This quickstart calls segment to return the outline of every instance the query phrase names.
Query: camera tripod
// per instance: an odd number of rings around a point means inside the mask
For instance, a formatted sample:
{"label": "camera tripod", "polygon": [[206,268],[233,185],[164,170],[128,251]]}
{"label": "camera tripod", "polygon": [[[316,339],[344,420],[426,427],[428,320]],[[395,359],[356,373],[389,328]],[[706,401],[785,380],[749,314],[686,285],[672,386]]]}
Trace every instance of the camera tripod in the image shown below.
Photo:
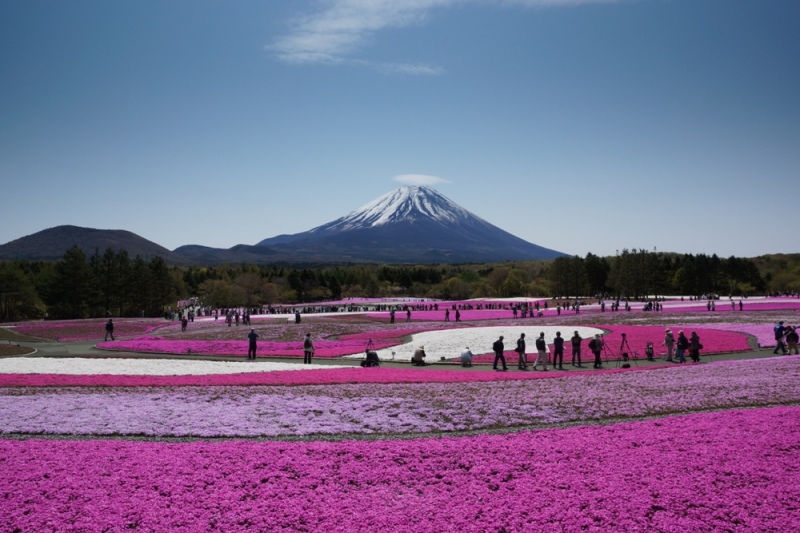
{"label": "camera tripod", "polygon": [[372,340],[370,339],[367,344],[365,351],[365,358],[361,365],[364,367],[376,367],[380,365],[380,361],[377,353],[374,349],[374,345]]}
{"label": "camera tripod", "polygon": [[619,351],[621,357],[617,361],[617,367],[623,366],[631,361],[638,366],[636,359],[636,352],[631,349],[628,343],[626,334],[622,332],[622,338],[620,346]]}
{"label": "camera tripod", "polygon": [[612,359],[616,357],[612,349],[608,347],[608,343],[601,337],[602,346],[601,351],[601,364],[606,364]]}

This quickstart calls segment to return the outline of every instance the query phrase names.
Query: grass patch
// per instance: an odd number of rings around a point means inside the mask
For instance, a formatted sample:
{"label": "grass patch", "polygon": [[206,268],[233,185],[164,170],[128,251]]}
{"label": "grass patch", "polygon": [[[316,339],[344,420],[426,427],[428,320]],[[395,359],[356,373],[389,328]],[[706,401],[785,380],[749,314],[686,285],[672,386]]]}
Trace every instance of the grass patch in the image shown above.
{"label": "grass patch", "polygon": [[7,356],[24,355],[32,353],[36,350],[30,347],[13,345],[11,344],[0,344],[0,356]]}
{"label": "grass patch", "polygon": [[46,339],[40,338],[22,334],[18,332],[14,329],[5,327],[0,327],[0,340],[5,341],[13,341],[36,342],[41,342]]}

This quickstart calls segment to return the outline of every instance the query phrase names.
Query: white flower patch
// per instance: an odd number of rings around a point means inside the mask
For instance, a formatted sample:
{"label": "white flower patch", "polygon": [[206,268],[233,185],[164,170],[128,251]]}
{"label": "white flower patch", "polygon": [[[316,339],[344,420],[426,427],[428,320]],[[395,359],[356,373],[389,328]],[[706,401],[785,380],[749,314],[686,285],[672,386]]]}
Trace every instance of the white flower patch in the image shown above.
{"label": "white flower patch", "polygon": [[[605,332],[599,328],[580,326],[551,326],[528,324],[528,325],[463,328],[422,332],[413,335],[410,342],[392,347],[377,350],[380,360],[391,360],[410,361],[415,350],[420,346],[424,346],[428,362],[438,361],[442,357],[449,359],[456,358],[468,346],[475,355],[493,353],[492,346],[499,336],[504,336],[505,351],[512,351],[516,346],[516,342],[522,332],[526,334],[526,353],[536,353],[535,342],[542,331],[549,346],[559,330],[565,339],[565,353],[570,354],[570,339],[576,330],[584,340],[583,349],[587,350],[586,343],[590,337]],[[363,359],[363,353],[344,357],[354,359]]]}
{"label": "white flower patch", "polygon": [[234,362],[154,359],[134,359],[46,358],[36,358],[15,357],[0,359],[0,373],[13,374],[53,374],[86,375],[100,374],[115,375],[160,375],[164,376],[254,373],[291,370],[302,370],[344,368],[328,365],[306,365],[298,363],[268,362]]}

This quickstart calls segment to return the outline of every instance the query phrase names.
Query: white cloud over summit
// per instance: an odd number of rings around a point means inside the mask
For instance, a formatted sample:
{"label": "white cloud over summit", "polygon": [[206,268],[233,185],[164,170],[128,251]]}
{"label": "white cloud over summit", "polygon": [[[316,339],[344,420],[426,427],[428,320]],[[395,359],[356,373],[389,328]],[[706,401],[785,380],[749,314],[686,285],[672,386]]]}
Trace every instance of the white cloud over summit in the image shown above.
{"label": "white cloud over summit", "polygon": [[494,6],[527,7],[548,7],[571,6],[592,3],[615,3],[619,0],[394,0],[325,0],[317,3],[318,9],[301,16],[291,23],[289,31],[265,47],[282,61],[298,64],[332,64],[345,63],[366,65],[386,73],[414,75],[435,75],[444,71],[440,66],[400,62],[373,63],[352,57],[357,51],[367,45],[369,38],[381,30],[406,27],[423,24],[435,10],[465,4],[484,4]]}
{"label": "white cloud over summit", "polygon": [[417,174],[396,175],[393,179],[395,181],[407,185],[429,186],[433,186],[433,185],[450,183],[450,181],[444,179],[436,176]]}

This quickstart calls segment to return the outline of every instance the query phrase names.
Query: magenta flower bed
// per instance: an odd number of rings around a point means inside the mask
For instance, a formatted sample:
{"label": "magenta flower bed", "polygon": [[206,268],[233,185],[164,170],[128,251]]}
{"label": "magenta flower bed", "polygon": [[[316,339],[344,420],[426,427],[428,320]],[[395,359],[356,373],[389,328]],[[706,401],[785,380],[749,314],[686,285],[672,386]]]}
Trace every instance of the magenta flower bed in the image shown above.
{"label": "magenta flower bed", "polygon": [[[790,310],[800,310],[800,299],[778,298],[773,298],[765,300],[743,300],[743,311],[767,311]],[[688,312],[709,313],[705,301],[701,301],[692,304],[685,302],[668,303],[665,307],[665,312]],[[735,300],[736,306],[735,310],[731,308],[730,301],[726,300],[715,301],[715,313],[725,312],[732,313],[739,313],[738,300]]]}
{"label": "magenta flower bed", "polygon": [[780,407],[690,415],[603,426],[577,427],[502,435],[357,442],[203,442],[181,443],[106,441],[0,440],[0,510],[4,531],[120,531],[131,529],[150,531],[394,531],[398,532],[573,531],[800,531],[800,429],[800,407]]}
{"label": "magenta flower bed", "polygon": [[241,437],[317,435],[392,434],[468,431],[662,415],[679,412],[798,403],[800,395],[796,377],[800,357],[730,362],[649,372],[599,372],[566,379],[515,380],[460,383],[345,384],[317,386],[261,386],[65,389],[0,389],[0,433],[37,434]]}
{"label": "magenta flower bed", "polygon": [[[630,302],[632,312],[619,311],[612,313],[627,315],[642,313],[648,316],[656,316],[666,313],[700,313],[709,314],[704,300],[696,301],[670,300],[663,302],[664,310],[660,312],[642,312],[643,302]],[[770,299],[743,300],[744,311],[759,311],[800,310],[800,299],[794,298],[768,298]],[[471,321],[513,318],[512,302],[493,302],[510,308],[504,309],[461,310],[461,320],[467,322]],[[443,321],[445,309],[450,304],[439,302],[439,311],[420,311],[412,310],[411,320],[428,321]],[[601,312],[601,306],[591,299],[591,304],[581,306],[579,316],[583,314],[599,315],[612,314],[610,307],[611,301],[606,302],[606,313]],[[738,306],[738,299],[736,299],[736,309],[732,311],[729,300],[721,300],[715,301],[716,309],[714,313],[729,313],[732,317],[739,313]],[[548,309],[541,308],[544,318],[553,318],[559,316],[554,302],[548,300]],[[373,312],[366,316],[389,320],[389,312]],[[577,316],[574,311],[562,308],[560,317]],[[405,312],[396,311],[396,322],[406,321]],[[450,322],[455,320],[455,313],[451,308],[450,315]],[[539,317],[533,318],[527,317],[534,323]],[[467,302],[455,302],[462,305]],[[475,301],[470,303],[477,305]]]}
{"label": "magenta flower bed", "polygon": [[[50,321],[21,324],[14,329],[22,334],[64,342],[72,342],[87,341],[104,338],[106,320],[82,320],[78,321]],[[170,324],[162,319],[114,319],[114,337],[125,337],[146,334]]]}
{"label": "magenta flower bed", "polygon": [[[760,347],[775,347],[776,343],[773,330],[775,324],[765,323],[758,324],[720,323],[714,323],[712,328],[720,330],[740,332],[755,337]],[[709,327],[706,325],[697,325],[697,327]],[[694,325],[688,325],[684,327],[690,328],[695,326]]]}
{"label": "magenta flower bed", "polygon": [[[513,318],[513,312],[509,309],[484,309],[480,310],[460,310],[461,315],[460,320],[464,322],[483,320],[506,319]],[[415,321],[444,321],[445,309],[440,306],[440,310],[436,311],[416,311],[412,310],[411,323]],[[389,320],[389,312],[376,312],[367,314],[368,317],[384,319]],[[404,323],[406,320],[405,312],[396,311],[395,320],[398,323]],[[450,322],[455,324],[455,311],[450,309]]]}
{"label": "magenta flower bed", "polygon": [[[657,326],[640,326],[598,325],[592,324],[592,326],[610,332],[603,337],[609,350],[603,356],[603,361],[621,359],[622,351],[627,351],[632,358],[635,351],[638,358],[644,358],[647,342],[653,342],[655,356],[663,355],[667,349],[662,345],[667,327]],[[700,354],[750,351],[746,334],[739,331],[715,329],[716,325],[707,325],[703,327],[685,326],[670,326],[676,339],[681,328],[688,339],[693,331],[697,332],[704,347]],[[572,334],[571,326],[565,326],[562,335],[565,339],[564,359],[566,363],[571,362],[571,345],[569,340]],[[589,338],[582,341],[581,359],[584,363],[593,361],[593,355],[588,346]],[[528,361],[531,365],[535,360],[536,351],[533,338],[529,338],[527,343]],[[472,359],[475,363],[493,363],[495,354],[482,354]],[[508,365],[516,365],[519,357],[515,352],[509,350],[504,353]],[[622,333],[626,334],[628,347],[621,351],[622,346]],[[507,347],[513,347],[514,339],[505,342]],[[552,355],[553,349],[551,344],[548,349]]]}
{"label": "magenta flower bed", "polygon": [[[563,377],[574,377],[597,372],[555,372],[548,374],[478,372],[457,372],[431,369],[405,368],[372,368],[350,367],[298,371],[254,372],[238,374],[161,376],[123,375],[9,374],[0,374],[0,386],[7,387],[78,386],[184,386],[229,385],[301,385],[363,383],[428,383],[475,382],[540,379]],[[624,372],[670,368],[666,365],[641,368],[604,370],[605,373]]]}
{"label": "magenta flower bed", "polygon": [[[165,339],[158,337],[140,337],[111,342],[101,342],[96,345],[97,349],[146,353],[232,355],[246,356],[248,347],[247,341],[235,340],[197,340]],[[376,350],[400,344],[406,336],[423,331],[432,331],[426,328],[410,328],[401,330],[374,331],[340,336],[339,340],[315,340],[315,356],[328,358],[337,357],[363,352],[367,340],[372,340]],[[657,354],[661,351],[665,328],[658,326],[633,326],[599,325],[595,327],[611,331],[605,338],[610,351],[618,359],[622,332],[626,333],[631,353],[636,350],[642,358],[647,341],[652,341]],[[717,330],[708,327],[693,329],[699,334],[704,345],[703,353],[715,353],[745,351],[749,350],[746,335],[732,331]],[[260,342],[258,346],[258,357],[303,357],[302,342]],[[475,362],[490,362],[494,359],[491,353],[477,356]],[[591,356],[586,345],[588,339],[583,346],[583,360],[588,361]],[[508,352],[506,357],[516,361],[516,354]],[[564,336],[569,339],[570,329],[565,327]],[[672,328],[676,335],[680,327],[676,326]],[[687,338],[692,330],[686,329]],[[566,356],[571,352],[567,345]],[[439,330],[448,328],[433,328]]]}
{"label": "magenta flower bed", "polygon": [[[667,327],[657,326],[631,326],[609,325],[597,325],[597,327],[611,332],[603,337],[609,347],[618,357],[621,352],[622,333],[626,333],[628,344],[632,350],[638,351],[639,357],[643,357],[647,342],[653,342],[656,353],[666,353],[666,348],[662,345]],[[678,324],[669,326],[677,340],[678,331],[683,330],[688,339],[694,330],[699,336],[704,347],[700,354],[737,352],[750,350],[746,335],[741,333],[714,329],[714,325],[709,325],[705,327],[696,327],[682,326]],[[589,349],[584,345],[584,352]],[[566,352],[570,353],[568,347]]]}

